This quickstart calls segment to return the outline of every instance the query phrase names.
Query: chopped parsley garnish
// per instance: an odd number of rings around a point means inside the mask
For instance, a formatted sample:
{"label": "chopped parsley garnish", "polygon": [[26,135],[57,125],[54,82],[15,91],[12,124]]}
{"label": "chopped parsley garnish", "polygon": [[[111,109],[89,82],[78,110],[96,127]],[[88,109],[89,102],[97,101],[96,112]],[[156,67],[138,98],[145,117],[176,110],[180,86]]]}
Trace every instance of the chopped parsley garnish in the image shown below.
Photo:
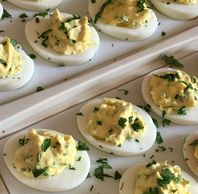
{"label": "chopped parsley garnish", "polygon": [[122,117],[120,117],[120,119],[118,121],[118,125],[122,128],[124,128],[126,125],[127,119]]}
{"label": "chopped parsley garnish", "polygon": [[159,129],[159,124],[157,120],[156,119],[152,117],[153,122],[157,129],[158,127]]}
{"label": "chopped parsley garnish", "polygon": [[166,35],[166,32],[162,31],[161,34],[162,37]]}
{"label": "chopped parsley garnish", "polygon": [[154,160],[150,162],[146,165],[147,168],[153,166],[151,165],[155,165],[157,162]]}
{"label": "chopped parsley garnish", "polygon": [[96,3],[96,0],[91,0],[92,5],[93,4]]}
{"label": "chopped parsley garnish", "polygon": [[12,45],[12,46],[16,48],[18,46],[18,42],[14,39],[11,39],[10,42]]}
{"label": "chopped parsley garnish", "polygon": [[42,154],[43,153],[37,153],[37,162],[39,162],[41,158]]}
{"label": "chopped parsley garnish", "polygon": [[178,67],[184,67],[184,65],[175,59],[174,56],[168,56],[164,54],[163,55],[162,53],[161,58],[165,63],[171,67],[175,67],[173,66]]}
{"label": "chopped parsley garnish", "polygon": [[99,164],[99,168],[98,166],[94,171],[94,176],[99,179],[103,181],[104,179],[104,177],[108,177],[112,178],[112,176],[108,174],[104,173],[104,169],[109,169],[113,168],[108,164],[108,162],[107,158],[101,158],[95,161],[97,162],[95,163]]}
{"label": "chopped parsley garnish", "polygon": [[137,4],[136,5],[138,9],[138,12],[144,11],[145,7],[145,0],[137,0]]}
{"label": "chopped parsley garnish", "polygon": [[40,86],[38,86],[36,90],[36,92],[40,92],[40,91],[44,90],[44,88]]}
{"label": "chopped parsley garnish", "polygon": [[47,168],[46,166],[45,168],[41,168],[41,169],[34,168],[32,171],[34,177],[37,177],[41,175],[45,172],[46,172]]}
{"label": "chopped parsley garnish", "polygon": [[6,18],[12,18],[12,15],[5,9],[3,9],[3,13],[1,18],[2,20]]}
{"label": "chopped parsley garnish", "polygon": [[81,112],[77,113],[76,114],[76,115],[81,116],[83,116],[83,113]]}
{"label": "chopped parsley garnish", "polygon": [[188,145],[195,146],[193,145],[198,145],[198,139],[195,140],[191,143]]}
{"label": "chopped parsley garnish", "polygon": [[124,93],[124,95],[126,95],[130,92],[127,90],[123,89],[119,89],[117,90]]}
{"label": "chopped parsley garnish", "polygon": [[163,143],[163,140],[159,131],[157,131],[156,140],[157,144],[159,144]]}
{"label": "chopped parsley garnish", "polygon": [[163,126],[170,125],[171,121],[167,119],[165,119],[166,111],[163,111],[162,114],[162,124]]}
{"label": "chopped parsley garnish", "polygon": [[98,107],[94,107],[93,113],[94,112],[100,111],[99,110],[99,108]]}
{"label": "chopped parsley garnish", "polygon": [[178,73],[167,73],[167,74],[159,76],[160,78],[165,79],[169,82],[172,81],[176,81],[174,80],[180,79],[180,78]]}
{"label": "chopped parsley garnish", "polygon": [[96,14],[94,19],[94,23],[98,23],[96,22],[100,19],[103,12],[106,7],[114,2],[116,0],[107,0],[102,6],[100,9],[100,11]]}
{"label": "chopped parsley garnish", "polygon": [[138,132],[139,130],[143,129],[143,125],[142,127],[139,123],[135,122],[132,124],[131,123],[131,127],[132,127],[134,131]]}
{"label": "chopped parsley garnish", "polygon": [[147,191],[141,194],[160,194],[160,192],[158,188],[157,187],[155,188],[149,188],[148,191]]}
{"label": "chopped parsley garnish", "polygon": [[29,54],[30,58],[35,59],[36,59],[36,55],[34,54]]}
{"label": "chopped parsley garnish", "polygon": [[114,180],[118,180],[121,179],[122,175],[116,170],[114,174]]}
{"label": "chopped parsley garnish", "polygon": [[47,139],[45,139],[42,144],[41,147],[41,149],[44,153],[51,145],[51,138]]}
{"label": "chopped parsley garnish", "polygon": [[129,116],[131,117],[128,117],[128,120],[129,124],[133,122],[133,116]]}
{"label": "chopped parsley garnish", "polygon": [[25,136],[23,138],[19,139],[19,143],[20,145],[24,145],[28,143],[29,139],[26,139]]}
{"label": "chopped parsley garnish", "polygon": [[185,108],[185,106],[183,106],[177,110],[177,113],[180,115],[186,115],[187,114]]}
{"label": "chopped parsley garnish", "polygon": [[29,16],[25,13],[20,14],[19,16],[22,20],[24,23],[25,19]]}
{"label": "chopped parsley garnish", "polygon": [[33,18],[34,17],[35,17],[39,16],[44,17],[48,15],[48,14],[47,10],[46,12],[41,12],[34,14]]}
{"label": "chopped parsley garnish", "polygon": [[167,167],[166,169],[162,169],[160,174],[161,176],[161,178],[158,178],[157,181],[158,185],[164,189],[167,189],[167,185],[170,184],[171,181],[173,181],[177,183],[179,182],[179,178],[174,175]]}
{"label": "chopped parsley garnish", "polygon": [[0,63],[4,66],[6,67],[7,65],[7,63],[2,59],[0,59]]}
{"label": "chopped parsley garnish", "polygon": [[79,141],[78,142],[76,149],[79,150],[85,150],[89,151],[89,148],[86,144],[86,143]]}
{"label": "chopped parsley garnish", "polygon": [[97,123],[96,121],[97,125],[102,125],[102,121],[97,121]]}

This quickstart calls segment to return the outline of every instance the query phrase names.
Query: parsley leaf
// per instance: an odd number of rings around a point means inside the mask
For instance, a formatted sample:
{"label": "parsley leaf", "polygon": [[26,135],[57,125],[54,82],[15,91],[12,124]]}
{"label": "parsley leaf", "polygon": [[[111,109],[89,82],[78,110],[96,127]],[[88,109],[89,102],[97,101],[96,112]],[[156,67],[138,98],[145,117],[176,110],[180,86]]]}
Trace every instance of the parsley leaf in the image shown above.
{"label": "parsley leaf", "polygon": [[159,144],[163,143],[163,140],[159,131],[157,131],[156,140],[157,143]]}
{"label": "parsley leaf", "polygon": [[32,171],[34,177],[38,177],[39,176],[45,172],[46,172],[47,168],[46,166],[45,168],[41,168],[41,169],[34,168]]}
{"label": "parsley leaf", "polygon": [[29,139],[26,139],[25,136],[23,138],[19,139],[19,143],[20,145],[24,145],[28,143]]}
{"label": "parsley leaf", "polygon": [[47,139],[45,139],[42,144],[41,146],[41,150],[45,152],[51,145],[51,138]]}
{"label": "parsley leaf", "polygon": [[191,143],[188,145],[194,145],[192,146],[197,145],[198,145],[198,139],[195,140]]}
{"label": "parsley leaf", "polygon": [[127,125],[125,124],[127,121],[127,119],[123,117],[120,117],[118,121],[118,125],[122,128],[123,128]]}
{"label": "parsley leaf", "polygon": [[182,107],[178,109],[177,113],[180,115],[186,115],[187,114],[185,108],[185,106],[182,106]]}
{"label": "parsley leaf", "polygon": [[89,148],[86,144],[86,143],[79,141],[78,142],[76,149],[80,151],[85,150],[89,151]]}
{"label": "parsley leaf", "polygon": [[184,67],[184,65],[175,59],[174,56],[168,56],[164,54],[163,55],[162,53],[161,58],[165,63],[171,67],[175,67],[173,66],[178,67]]}
{"label": "parsley leaf", "polygon": [[114,180],[118,180],[121,179],[122,175],[116,170],[114,176]]}

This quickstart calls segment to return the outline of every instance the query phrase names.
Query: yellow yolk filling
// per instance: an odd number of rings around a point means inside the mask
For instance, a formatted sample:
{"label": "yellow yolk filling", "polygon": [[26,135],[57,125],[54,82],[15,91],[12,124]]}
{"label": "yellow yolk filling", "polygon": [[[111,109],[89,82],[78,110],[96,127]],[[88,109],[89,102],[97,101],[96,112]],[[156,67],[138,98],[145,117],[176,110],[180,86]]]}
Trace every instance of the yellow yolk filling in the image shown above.
{"label": "yellow yolk filling", "polygon": [[12,42],[12,41],[14,41],[7,37],[5,37],[3,43],[0,44],[0,78],[5,78],[14,76],[20,72],[21,70],[21,66],[23,62],[23,60],[20,54],[13,45]]}
{"label": "yellow yolk filling", "polygon": [[163,194],[168,194],[172,193],[177,194],[190,194],[188,190],[189,188],[189,181],[181,177],[181,170],[179,166],[174,165],[174,166],[167,164],[167,162],[161,163],[157,163],[154,161],[144,166],[143,166],[139,169],[136,180],[134,190],[134,194],[144,194],[152,192]]}
{"label": "yellow yolk filling", "polygon": [[81,18],[78,16],[73,16],[69,18],[65,19],[60,13],[57,8],[54,13],[51,16],[50,21],[51,19],[50,29],[51,31],[49,32],[48,39],[49,46],[55,51],[63,55],[72,55],[81,53],[85,51],[92,43],[90,39],[91,37],[91,33],[90,28],[88,24],[88,18],[85,16]]}
{"label": "yellow yolk filling", "polygon": [[197,105],[198,91],[198,79],[194,76],[190,76],[184,72],[179,70],[176,72],[168,72],[164,74],[154,75],[152,77],[150,83],[151,87],[151,91],[150,93],[152,98],[155,103],[159,106],[160,110],[168,112],[177,112],[181,110],[183,108],[193,107]]}
{"label": "yellow yolk filling", "polygon": [[138,113],[133,111],[133,109],[132,104],[121,100],[110,98],[104,98],[104,102],[98,107],[95,107],[93,111],[89,116],[88,123],[88,127],[87,129],[91,135],[97,139],[104,141],[117,146],[122,144],[125,140],[133,138],[133,139],[137,139],[143,136],[146,128],[143,119]]}
{"label": "yellow yolk filling", "polygon": [[73,165],[76,159],[77,150],[76,147],[76,143],[72,136],[68,135],[60,135],[54,132],[42,131],[38,131],[32,129],[23,138],[19,140],[21,147],[17,149],[16,154],[15,152],[14,166],[17,170],[21,171],[24,175],[29,177],[46,176],[53,176],[58,174],[62,172],[66,168],[68,168]]}
{"label": "yellow yolk filling", "polygon": [[149,10],[145,7],[144,10],[140,11],[139,10],[137,6],[137,1],[131,0],[116,0],[106,6],[103,11],[100,18],[103,23],[112,25],[117,26],[129,28],[137,28],[141,26],[142,25],[146,25],[146,24],[150,18],[150,14]]}

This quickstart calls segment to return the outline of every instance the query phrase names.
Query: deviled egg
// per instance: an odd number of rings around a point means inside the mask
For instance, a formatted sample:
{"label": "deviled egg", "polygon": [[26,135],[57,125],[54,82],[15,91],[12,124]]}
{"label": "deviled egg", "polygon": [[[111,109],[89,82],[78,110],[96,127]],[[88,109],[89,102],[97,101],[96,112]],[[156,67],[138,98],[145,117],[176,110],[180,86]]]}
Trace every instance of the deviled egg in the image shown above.
{"label": "deviled egg", "polygon": [[86,16],[82,17],[76,15],[72,15],[61,13],[56,9],[50,16],[44,17],[36,17],[32,20],[26,23],[25,30],[25,34],[28,42],[33,49],[39,54],[43,57],[53,62],[64,65],[73,65],[82,64],[88,61],[93,58],[99,46],[99,37],[95,29],[88,23],[88,19]]}
{"label": "deviled egg", "polygon": [[53,9],[59,5],[62,1],[63,0],[54,0],[56,1],[52,0],[8,0],[8,1],[16,6],[29,10],[38,11],[46,11],[48,9]]}
{"label": "deviled egg", "polygon": [[185,141],[183,148],[183,151],[184,159],[191,171],[197,176],[198,176],[198,130],[197,132],[190,135],[189,135]]}
{"label": "deviled egg", "polygon": [[0,37],[0,90],[3,91],[17,89],[23,86],[28,82],[29,82],[32,77],[34,70],[34,63],[32,59],[26,54],[18,43],[14,40],[8,37]]}
{"label": "deviled egg", "polygon": [[154,161],[150,162],[151,163],[141,165],[133,166],[126,170],[121,179],[119,185],[119,194],[127,194],[131,193],[136,194],[173,194],[171,193],[178,194],[197,194],[198,192],[198,183],[189,175],[186,172],[182,171],[180,167],[176,165],[172,166],[172,165],[167,164],[167,162],[159,163]]}
{"label": "deviled egg", "polygon": [[152,10],[147,8],[145,1],[135,0],[119,0],[115,1],[103,0],[94,0],[96,1],[89,0],[89,13],[93,21],[98,29],[109,35],[119,39],[126,40],[142,40],[147,38],[151,36],[155,31],[158,25],[157,19],[155,14]]}
{"label": "deviled egg", "polygon": [[35,189],[52,192],[65,191],[72,189],[76,187],[82,183],[86,178],[90,168],[90,160],[88,155],[86,151],[82,150],[77,150],[77,143],[72,136],[63,134],[55,131],[43,129],[33,129],[27,132],[23,132],[19,134],[14,136],[5,144],[3,152],[4,152],[4,159],[7,166],[11,173],[20,181],[26,185]]}
{"label": "deviled egg", "polygon": [[122,100],[111,98],[105,98],[103,99],[98,99],[90,101],[81,108],[79,113],[77,117],[77,124],[80,131],[83,137],[90,143],[94,146],[106,152],[118,155],[124,155],[122,156],[132,155],[136,155],[144,152],[148,150],[154,144],[156,137],[156,128],[149,114],[140,108],[128,102]]}
{"label": "deviled egg", "polygon": [[151,0],[151,1],[155,8],[165,15],[166,15],[172,18],[180,20],[188,20],[194,18],[198,16],[198,0]]}
{"label": "deviled egg", "polygon": [[142,94],[144,99],[146,103],[150,104],[151,110],[161,117],[168,119],[176,123],[180,124],[191,125],[198,124],[197,113],[198,115],[198,80],[196,76],[191,76],[183,71],[171,68],[163,68],[154,71],[147,75],[145,77],[142,84]]}

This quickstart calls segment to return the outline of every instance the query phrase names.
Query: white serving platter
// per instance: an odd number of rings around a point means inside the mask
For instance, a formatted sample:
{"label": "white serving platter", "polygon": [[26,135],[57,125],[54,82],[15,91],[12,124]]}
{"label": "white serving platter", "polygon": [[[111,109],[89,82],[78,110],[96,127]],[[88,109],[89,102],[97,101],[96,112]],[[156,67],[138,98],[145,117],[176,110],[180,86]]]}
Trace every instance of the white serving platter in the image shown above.
{"label": "white serving platter", "polygon": [[[197,131],[198,125],[191,126],[179,125],[172,123],[170,126],[162,127],[160,118],[154,114],[151,115],[158,120],[160,126],[158,129],[160,132],[164,141],[162,145],[155,144],[149,151],[144,154],[132,157],[120,157],[104,153],[87,143],[90,148],[89,154],[91,159],[91,171],[90,169],[91,178],[86,179],[82,185],[71,191],[59,193],[62,194],[88,194],[86,193],[95,194],[118,194],[118,183],[120,182],[110,178],[107,178],[103,181],[96,179],[93,175],[94,170],[97,166],[95,161],[100,158],[107,158],[110,165],[114,168],[105,172],[112,176],[117,169],[122,174],[126,169],[132,165],[138,164],[142,162],[148,162],[154,159],[158,161],[163,161],[168,160],[169,163],[180,165],[182,169],[186,171],[198,182],[198,178],[192,174],[185,163],[185,160],[182,153],[182,149],[185,138],[190,134]],[[23,129],[23,130],[27,130],[31,128],[46,128],[56,130],[63,133],[72,134],[77,139],[86,142],[80,134],[77,128],[76,119],[76,112],[77,114],[84,103],[79,104],[41,121]],[[113,89],[99,96],[92,90],[96,98],[107,97],[118,97],[138,105],[145,105],[141,93],[141,86],[144,75],[146,72],[139,74],[138,68],[135,71],[138,76],[132,76],[131,81],[125,84],[121,84]],[[6,167],[2,157],[5,157],[2,152],[5,142],[13,135],[9,135],[8,137],[1,138],[0,145],[0,173],[5,183],[9,193],[14,194],[19,194],[23,193],[32,194],[44,194],[44,192],[37,191],[25,186],[13,177]],[[198,61],[198,52],[197,52],[181,59],[180,61],[185,65],[184,70],[190,74],[198,76],[197,59]],[[157,146],[165,146],[166,150],[157,152],[155,150],[160,148]],[[83,93],[77,96],[80,99],[84,99]],[[127,95],[124,94],[123,89],[128,91]],[[113,84],[115,78],[112,81]],[[103,84],[101,87],[105,87]],[[51,110],[53,113],[53,108]]]}
{"label": "white serving platter", "polygon": [[[153,36],[147,40],[143,41],[135,42],[130,42],[118,40],[110,37],[106,35],[101,32],[99,32],[101,43],[98,51],[94,59],[85,64],[77,66],[71,66],[61,67],[46,60],[37,55],[37,58],[33,61],[35,61],[35,72],[33,77],[31,81],[24,87],[18,90],[9,92],[0,92],[0,105],[2,105],[17,99],[27,96],[36,92],[36,88],[40,86],[46,89],[56,85],[66,80],[70,80],[74,77],[78,77],[82,74],[94,68],[99,68],[103,67],[108,64],[113,62],[115,59],[124,58],[144,49],[152,46],[157,44],[162,41],[166,40],[171,37],[175,36],[186,30],[191,29],[198,25],[198,17],[192,20],[186,21],[180,21],[171,19],[161,14],[156,11],[157,16],[159,21],[159,26]],[[7,35],[17,40],[28,54],[35,53],[30,47],[27,42],[25,38],[24,30],[25,22],[21,22],[19,15],[25,12],[29,17],[25,20],[30,20],[35,13],[36,12],[27,11],[10,4],[9,2],[3,1],[2,4],[9,12],[12,16],[12,19],[5,19],[0,22],[0,30],[4,30],[5,32],[0,33],[1,36]],[[64,0],[58,7],[62,12],[66,12],[72,14],[88,15],[88,0]],[[192,35],[184,38],[185,40],[193,36],[197,36],[197,33]],[[161,32],[166,32],[166,35],[162,37]],[[194,31],[197,32],[197,29]]]}

